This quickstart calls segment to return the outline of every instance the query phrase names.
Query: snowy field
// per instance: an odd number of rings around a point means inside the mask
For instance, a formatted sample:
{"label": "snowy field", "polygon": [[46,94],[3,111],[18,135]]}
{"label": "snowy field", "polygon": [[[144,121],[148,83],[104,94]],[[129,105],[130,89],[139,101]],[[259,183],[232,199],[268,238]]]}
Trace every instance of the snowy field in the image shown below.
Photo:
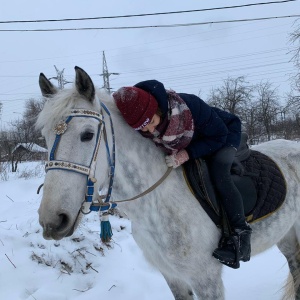
{"label": "snowy field", "polygon": [[[43,166],[39,163],[22,163],[17,174],[7,173],[4,181],[0,181],[0,279],[0,299],[15,300],[86,300],[95,299],[118,300],[169,300],[174,299],[162,276],[145,261],[143,255],[132,238],[130,221],[126,219],[115,216],[110,219],[113,229],[113,242],[109,248],[101,243],[99,239],[99,221],[97,213],[92,213],[85,218],[77,232],[71,237],[58,242],[43,240],[37,212],[41,196],[36,193],[38,187],[43,181]],[[239,270],[224,268],[223,276],[226,293],[226,300],[281,300],[283,286],[288,275],[288,268],[285,260],[276,247],[254,258],[248,263],[242,263]]]}

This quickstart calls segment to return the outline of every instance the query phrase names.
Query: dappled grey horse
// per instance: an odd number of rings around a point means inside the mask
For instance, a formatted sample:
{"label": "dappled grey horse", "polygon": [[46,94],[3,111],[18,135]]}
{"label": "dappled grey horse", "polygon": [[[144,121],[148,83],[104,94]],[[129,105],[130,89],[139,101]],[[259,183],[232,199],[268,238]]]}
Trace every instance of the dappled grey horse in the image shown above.
{"label": "dappled grey horse", "polygon": [[[114,136],[116,140],[116,152],[114,181],[111,198],[115,200],[129,198],[144,191],[161,177],[167,170],[163,153],[149,140],[142,137],[125,123],[110,96],[96,92],[92,81],[83,69],[76,67],[76,82],[72,89],[57,90],[43,74],[40,75],[40,85],[42,92],[48,99],[38,118],[37,127],[41,129],[49,150],[49,159],[44,184],[43,196],[39,210],[39,220],[42,227],[44,238],[59,240],[73,234],[83,214],[99,202],[98,190],[106,190],[110,185],[113,171],[111,161],[114,160],[112,147]],[[180,167],[171,172],[167,178],[154,190],[137,200],[118,204],[119,208],[125,211],[132,222],[132,235],[147,259],[162,273],[176,299],[188,299],[217,300],[225,299],[221,274],[222,264],[211,256],[218,243],[221,233],[196,200],[185,183],[182,168]],[[285,200],[281,208],[267,218],[253,224],[252,247],[253,256],[277,244],[287,259],[293,277],[291,286],[296,299],[300,299],[300,293],[298,277],[300,260],[299,251],[300,175],[300,143],[276,140],[256,146],[255,150],[267,155],[275,161],[285,178],[287,191]],[[107,195],[111,192],[109,188]]]}

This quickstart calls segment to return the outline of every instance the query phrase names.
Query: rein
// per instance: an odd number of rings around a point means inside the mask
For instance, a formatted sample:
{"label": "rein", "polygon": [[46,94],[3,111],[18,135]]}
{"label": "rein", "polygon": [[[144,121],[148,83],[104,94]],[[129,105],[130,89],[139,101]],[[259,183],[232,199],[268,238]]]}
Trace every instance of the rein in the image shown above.
{"label": "rein", "polygon": [[[167,177],[171,172],[173,168],[169,167],[168,168],[164,175],[156,182],[153,185],[143,192],[131,198],[123,200],[116,200],[112,202],[115,203],[119,203],[132,201],[137,199],[143,196],[144,196],[152,191],[162,183]],[[107,195],[101,196],[100,194],[99,199],[104,199],[106,196]],[[107,205],[105,203],[103,203],[105,204],[99,204],[103,206]],[[96,203],[95,205],[97,205]]]}

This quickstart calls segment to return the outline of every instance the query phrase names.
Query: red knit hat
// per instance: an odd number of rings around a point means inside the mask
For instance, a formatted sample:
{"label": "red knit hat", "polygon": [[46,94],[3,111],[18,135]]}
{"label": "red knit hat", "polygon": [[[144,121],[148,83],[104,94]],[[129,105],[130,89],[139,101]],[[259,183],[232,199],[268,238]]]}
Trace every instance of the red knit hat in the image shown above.
{"label": "red knit hat", "polygon": [[143,90],[136,87],[122,87],[112,95],[116,104],[122,115],[127,123],[136,130],[141,130],[149,123],[156,112],[158,107],[158,104],[155,98],[149,93]]}

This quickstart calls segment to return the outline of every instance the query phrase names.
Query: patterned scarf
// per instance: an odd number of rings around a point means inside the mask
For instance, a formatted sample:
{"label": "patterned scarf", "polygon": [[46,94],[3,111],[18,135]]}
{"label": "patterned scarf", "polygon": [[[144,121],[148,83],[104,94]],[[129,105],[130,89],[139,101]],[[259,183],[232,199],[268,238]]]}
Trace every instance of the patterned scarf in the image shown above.
{"label": "patterned scarf", "polygon": [[167,116],[164,119],[163,118],[152,135],[150,132],[145,132],[139,131],[143,136],[147,138],[151,138],[157,146],[161,148],[168,154],[173,154],[187,147],[191,140],[194,132],[194,123],[190,109],[188,108],[186,104],[176,92],[172,91],[167,91],[168,97],[168,108],[169,108]]}

